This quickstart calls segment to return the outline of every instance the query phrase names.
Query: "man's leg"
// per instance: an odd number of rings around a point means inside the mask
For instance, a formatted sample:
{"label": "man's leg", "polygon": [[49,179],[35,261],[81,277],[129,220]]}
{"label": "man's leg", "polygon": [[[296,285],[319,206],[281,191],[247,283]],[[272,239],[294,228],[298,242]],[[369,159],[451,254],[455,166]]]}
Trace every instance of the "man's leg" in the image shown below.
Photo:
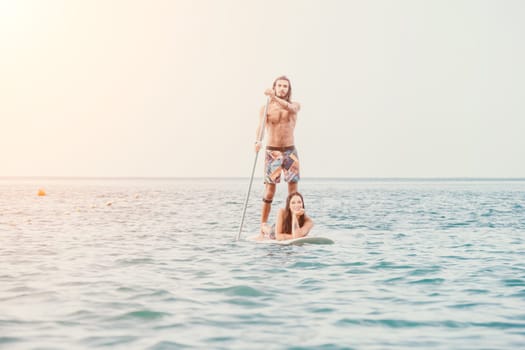
{"label": "man's leg", "polygon": [[286,162],[291,165],[287,168],[283,168],[285,176],[285,180],[288,184],[288,195],[298,191],[298,183],[300,179],[300,168],[298,155],[296,149],[285,151],[285,158],[282,163]]}
{"label": "man's leg", "polygon": [[265,192],[263,196],[263,202],[261,216],[261,234],[262,232],[263,225],[267,223],[268,219],[271,209],[271,204],[273,200],[275,194],[276,188],[276,184],[272,184],[266,183],[265,186]]}
{"label": "man's leg", "polygon": [[298,182],[289,182],[288,185],[288,195],[290,195],[292,193],[297,192],[298,186]]}

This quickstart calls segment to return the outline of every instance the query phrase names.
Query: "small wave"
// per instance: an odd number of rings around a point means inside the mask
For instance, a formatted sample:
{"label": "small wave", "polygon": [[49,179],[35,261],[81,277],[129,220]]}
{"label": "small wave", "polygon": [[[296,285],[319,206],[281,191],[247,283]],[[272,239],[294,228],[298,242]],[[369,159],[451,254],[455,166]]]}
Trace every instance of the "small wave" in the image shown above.
{"label": "small wave", "polygon": [[384,261],[380,262],[372,267],[375,269],[410,269],[414,267],[410,265],[398,265],[394,263]]}
{"label": "small wave", "polygon": [[406,279],[403,277],[393,277],[395,278],[391,278],[383,281],[383,283],[390,284],[394,284],[398,282],[404,281]]}
{"label": "small wave", "polygon": [[252,300],[254,299],[249,300],[245,298],[233,298],[227,301],[230,304],[251,308],[257,308],[264,307],[268,306],[268,304],[255,301]]}
{"label": "small wave", "polygon": [[512,316],[506,317],[511,320],[525,321],[525,314],[519,314],[521,315]]}
{"label": "small wave", "polygon": [[512,297],[525,298],[525,289],[520,291],[519,292],[512,295],[511,295]]}
{"label": "small wave", "polygon": [[130,343],[138,339],[138,337],[130,336],[114,336],[110,337],[90,337],[83,339],[83,342],[90,345],[91,346],[102,346],[100,347],[107,346],[111,346]]}
{"label": "small wave", "polygon": [[219,342],[234,341],[235,339],[234,337],[228,336],[220,336],[218,337],[212,337],[205,339],[208,342],[213,342],[211,343]]}
{"label": "small wave", "polygon": [[138,311],[135,311],[126,313],[118,317],[117,319],[121,320],[132,319],[136,319],[149,320],[158,319],[167,316],[171,315],[170,314],[165,312],[160,312],[148,310],[142,310]]}
{"label": "small wave", "polygon": [[416,269],[410,272],[409,276],[420,276],[435,273],[440,271],[441,269],[438,267],[432,267],[430,268]]}
{"label": "small wave", "polygon": [[148,264],[152,264],[156,262],[153,259],[149,258],[133,258],[129,259],[120,259],[116,262],[123,265],[131,265]]}
{"label": "small wave", "polygon": [[132,300],[155,297],[166,297],[166,296],[170,297],[171,295],[172,294],[168,291],[161,289],[157,290],[153,290],[149,292],[145,293],[138,293],[134,295],[129,297],[128,300]]}
{"label": "small wave", "polygon": [[471,243],[464,243],[466,244],[455,245],[451,247],[455,249],[458,248],[467,248],[475,246]]}
{"label": "small wave", "polygon": [[5,344],[19,342],[23,340],[21,338],[13,337],[0,337],[0,344]]}
{"label": "small wave", "polygon": [[175,342],[169,341],[162,341],[148,348],[148,350],[164,350],[179,349],[190,348],[191,346]]}
{"label": "small wave", "polygon": [[312,313],[324,314],[325,313],[332,313],[337,311],[336,309],[328,307],[317,307],[313,308],[309,308],[308,311]]}
{"label": "small wave", "polygon": [[404,320],[384,319],[375,320],[371,319],[342,319],[337,321],[337,325],[341,326],[346,325],[354,325],[377,326],[385,326],[389,328],[411,328],[431,326],[435,326],[435,324],[431,324],[427,322],[420,322]]}
{"label": "small wave", "polygon": [[351,269],[346,271],[345,270],[345,274],[368,274],[372,273],[372,272],[366,269]]}
{"label": "small wave", "polygon": [[459,303],[461,304],[456,304],[449,306],[449,308],[456,309],[468,309],[483,305],[487,305],[486,304],[480,303]]}
{"label": "small wave", "polygon": [[367,265],[367,263],[357,261],[359,262],[349,262],[341,263],[334,266],[344,266],[342,267],[351,266],[362,266]]}
{"label": "small wave", "polygon": [[451,255],[449,256],[442,256],[440,257],[446,259],[459,260],[470,260],[472,259],[463,256],[459,256]]}
{"label": "small wave", "polygon": [[300,281],[301,286],[302,285],[318,285],[323,282],[319,280],[311,278],[306,278]]}
{"label": "small wave", "polygon": [[488,294],[489,292],[489,290],[483,289],[467,289],[463,291],[470,294]]}
{"label": "small wave", "polygon": [[488,210],[480,215],[482,217],[489,217],[493,216],[496,211],[494,209],[490,208]]}
{"label": "small wave", "polygon": [[232,296],[254,297],[258,297],[266,295],[266,294],[257,289],[248,286],[242,285],[237,286],[222,288],[204,289],[202,290],[213,292],[221,293]]}
{"label": "small wave", "polygon": [[90,318],[94,318],[99,317],[90,311],[82,309],[83,310],[77,310],[67,314],[68,319],[69,318],[73,318],[77,320],[87,319]]}
{"label": "small wave", "polygon": [[473,221],[466,221],[464,222],[453,222],[444,224],[441,228],[444,230],[456,228],[467,227],[477,222]]}
{"label": "small wave", "polygon": [[315,269],[327,267],[328,265],[321,263],[317,262],[313,262],[299,261],[292,265],[291,268],[300,268]]}
{"label": "small wave", "polygon": [[510,287],[514,287],[518,286],[521,287],[525,286],[525,281],[520,279],[507,279],[503,281],[505,286]]}
{"label": "small wave", "polygon": [[439,321],[415,321],[396,319],[380,319],[376,320],[372,319],[341,319],[335,323],[339,326],[350,325],[381,326],[391,328],[414,328],[429,327],[436,328],[434,327],[447,328],[469,328],[473,327],[497,329],[525,329],[525,323],[501,322],[461,322],[449,320]]}
{"label": "small wave", "polygon": [[473,323],[468,325],[470,325],[478,327],[488,328],[505,329],[525,329],[525,323],[500,322],[486,322],[482,323]]}
{"label": "small wave", "polygon": [[424,285],[430,284],[434,285],[437,284],[441,284],[446,280],[442,278],[434,278],[432,279],[422,279],[414,281],[408,282],[411,284],[426,284]]}

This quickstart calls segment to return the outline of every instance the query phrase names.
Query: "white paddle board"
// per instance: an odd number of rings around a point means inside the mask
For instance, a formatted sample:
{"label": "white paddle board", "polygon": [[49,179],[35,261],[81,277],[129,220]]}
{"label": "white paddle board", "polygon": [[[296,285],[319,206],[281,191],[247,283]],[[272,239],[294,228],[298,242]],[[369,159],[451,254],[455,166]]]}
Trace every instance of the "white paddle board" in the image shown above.
{"label": "white paddle board", "polygon": [[263,243],[283,245],[283,246],[292,245],[315,244],[334,244],[333,240],[325,237],[313,236],[309,236],[298,238],[287,240],[282,240],[282,241],[271,239],[257,240],[258,235],[254,237],[249,239],[259,243]]}

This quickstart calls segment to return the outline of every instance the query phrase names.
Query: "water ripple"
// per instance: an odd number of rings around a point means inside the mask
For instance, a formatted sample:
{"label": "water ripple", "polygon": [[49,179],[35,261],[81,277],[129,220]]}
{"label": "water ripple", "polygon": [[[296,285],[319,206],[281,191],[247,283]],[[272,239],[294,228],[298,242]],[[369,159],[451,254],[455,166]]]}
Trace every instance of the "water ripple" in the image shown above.
{"label": "water ripple", "polygon": [[252,287],[243,285],[238,285],[240,286],[236,286],[224,288],[215,288],[203,289],[203,291],[220,293],[232,296],[255,297],[260,297],[266,294]]}
{"label": "water ripple", "polygon": [[[234,243],[247,184],[239,180],[110,180],[49,180],[43,184],[36,180],[0,181],[0,348],[21,348],[255,349],[266,348],[291,349],[498,349],[525,348],[525,238],[525,182],[485,182],[351,181],[343,180],[301,181],[301,187],[310,213],[316,223],[313,233],[334,239],[336,244],[328,246],[281,246],[259,244],[242,239]],[[247,207],[244,236],[257,232],[261,205],[255,201]],[[285,191],[277,192],[274,209],[283,205]],[[35,188],[46,187],[48,196],[36,199]],[[254,189],[253,198],[259,197],[261,188]]]}

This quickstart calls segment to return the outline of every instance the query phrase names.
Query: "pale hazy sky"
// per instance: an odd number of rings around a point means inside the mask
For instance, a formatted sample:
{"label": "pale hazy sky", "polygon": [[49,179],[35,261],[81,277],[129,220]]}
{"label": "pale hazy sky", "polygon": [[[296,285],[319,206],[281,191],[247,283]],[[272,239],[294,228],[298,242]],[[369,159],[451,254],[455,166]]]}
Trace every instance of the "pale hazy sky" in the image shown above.
{"label": "pale hazy sky", "polygon": [[[292,80],[294,99],[302,104],[295,135],[304,177],[525,177],[525,1],[400,0],[396,1],[274,0],[100,1],[84,0],[40,1],[0,0],[0,176],[250,176],[254,156],[253,148],[259,108],[266,102],[263,93],[277,75],[287,74]],[[262,175],[262,157],[256,175]]]}

